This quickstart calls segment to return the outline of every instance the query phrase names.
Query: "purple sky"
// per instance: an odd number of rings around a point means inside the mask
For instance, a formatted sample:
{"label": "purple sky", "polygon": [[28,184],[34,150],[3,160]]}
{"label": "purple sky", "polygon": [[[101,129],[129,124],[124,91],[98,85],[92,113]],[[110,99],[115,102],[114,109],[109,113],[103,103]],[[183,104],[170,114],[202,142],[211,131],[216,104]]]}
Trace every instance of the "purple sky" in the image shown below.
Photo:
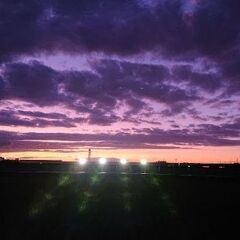
{"label": "purple sky", "polygon": [[2,0],[0,4],[0,152],[7,157],[59,159],[70,160],[85,154],[86,149],[90,147],[96,150],[95,156],[119,157],[123,155],[131,160],[135,160],[142,155],[150,160],[154,160],[207,161],[231,161],[239,157],[240,143],[240,6],[239,0],[115,0],[102,1],[94,0],[45,0],[41,1],[33,0]]}

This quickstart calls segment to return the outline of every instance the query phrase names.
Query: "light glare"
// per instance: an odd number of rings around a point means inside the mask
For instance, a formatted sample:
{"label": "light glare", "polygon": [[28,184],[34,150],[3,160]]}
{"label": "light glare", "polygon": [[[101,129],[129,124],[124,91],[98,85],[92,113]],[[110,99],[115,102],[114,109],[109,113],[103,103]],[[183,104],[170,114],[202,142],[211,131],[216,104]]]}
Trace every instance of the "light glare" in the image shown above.
{"label": "light glare", "polygon": [[147,165],[147,160],[145,159],[141,159],[140,162],[140,164],[144,166]]}
{"label": "light glare", "polygon": [[121,166],[122,165],[126,165],[127,163],[127,159],[124,158],[120,159]]}
{"label": "light glare", "polygon": [[80,158],[78,162],[80,166],[81,165],[85,165],[87,163],[87,159],[85,158]]}
{"label": "light glare", "polygon": [[100,158],[99,161],[100,166],[101,165],[105,165],[107,161],[106,158]]}

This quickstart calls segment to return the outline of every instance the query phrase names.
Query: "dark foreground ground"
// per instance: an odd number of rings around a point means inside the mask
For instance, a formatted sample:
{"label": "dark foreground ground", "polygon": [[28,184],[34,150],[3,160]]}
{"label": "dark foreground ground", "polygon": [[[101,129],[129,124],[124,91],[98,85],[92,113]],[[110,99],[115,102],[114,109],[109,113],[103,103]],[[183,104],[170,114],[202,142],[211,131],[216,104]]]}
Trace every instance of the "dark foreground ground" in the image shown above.
{"label": "dark foreground ground", "polygon": [[133,174],[113,173],[101,174],[97,171],[85,174],[41,173],[0,173],[1,204],[0,209],[0,228],[1,234],[0,239],[90,239],[212,239],[238,239],[239,235],[240,205],[240,177],[188,176],[170,176],[155,174]]}

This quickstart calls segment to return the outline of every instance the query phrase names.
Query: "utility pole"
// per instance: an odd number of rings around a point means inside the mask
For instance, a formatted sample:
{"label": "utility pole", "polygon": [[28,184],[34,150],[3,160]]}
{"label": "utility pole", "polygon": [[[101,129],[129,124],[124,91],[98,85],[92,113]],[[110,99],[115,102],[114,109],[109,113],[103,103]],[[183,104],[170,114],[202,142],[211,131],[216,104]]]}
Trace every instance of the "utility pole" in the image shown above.
{"label": "utility pole", "polygon": [[91,149],[89,147],[88,152],[88,161],[92,160],[91,159]]}

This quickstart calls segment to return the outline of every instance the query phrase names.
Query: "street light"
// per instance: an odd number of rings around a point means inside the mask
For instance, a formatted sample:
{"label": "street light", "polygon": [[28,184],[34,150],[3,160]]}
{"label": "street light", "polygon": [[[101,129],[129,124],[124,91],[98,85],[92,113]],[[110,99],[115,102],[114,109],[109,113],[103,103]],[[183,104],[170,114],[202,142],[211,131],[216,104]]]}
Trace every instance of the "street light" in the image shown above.
{"label": "street light", "polygon": [[142,159],[141,158],[140,163],[142,166],[146,166],[147,164],[147,160],[146,159]]}
{"label": "street light", "polygon": [[84,165],[87,163],[87,159],[85,158],[80,158],[78,161],[79,165],[83,166]]}
{"label": "street light", "polygon": [[120,159],[120,164],[122,165],[126,165],[127,163],[127,159],[123,158]]}
{"label": "street light", "polygon": [[107,159],[105,158],[99,158],[98,162],[99,162],[100,165],[105,165],[107,163]]}

